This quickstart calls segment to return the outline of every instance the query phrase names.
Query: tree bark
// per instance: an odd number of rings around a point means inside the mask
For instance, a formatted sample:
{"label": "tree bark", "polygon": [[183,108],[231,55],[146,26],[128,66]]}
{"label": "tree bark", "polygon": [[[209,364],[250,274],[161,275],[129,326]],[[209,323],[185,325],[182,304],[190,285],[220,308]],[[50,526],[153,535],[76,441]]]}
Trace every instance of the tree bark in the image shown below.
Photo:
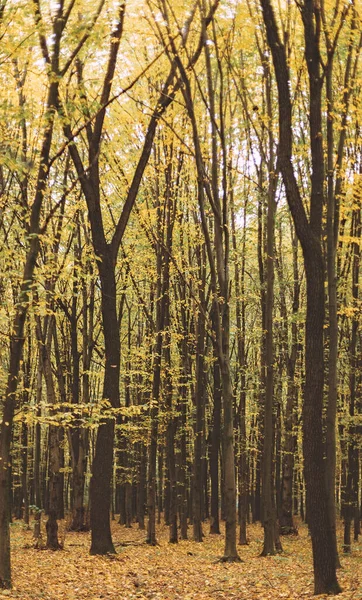
{"label": "tree bark", "polygon": [[[203,490],[202,455],[204,429],[205,407],[205,366],[204,362],[205,350],[205,321],[204,316],[199,309],[196,321],[197,321],[195,334],[196,340],[196,376],[194,405],[195,409],[194,440],[194,459],[193,482],[193,538],[195,542],[203,542],[202,520]],[[200,279],[198,298],[201,307],[204,308],[205,304],[206,266],[205,264],[206,258],[204,245],[201,249],[197,248],[198,263],[200,266],[199,281]]]}
{"label": "tree bark", "polygon": [[298,355],[298,329],[297,316],[299,309],[299,305],[300,287],[298,269],[298,244],[297,237],[292,229],[293,263],[293,290],[292,313],[293,317],[291,325],[291,347],[289,352],[288,347],[288,339],[289,337],[286,300],[284,290],[284,285],[282,272],[281,251],[280,254],[280,261],[277,262],[281,290],[280,295],[281,314],[285,327],[284,337],[285,355],[287,378],[287,397],[284,426],[285,432],[284,436],[281,491],[281,504],[279,517],[280,535],[296,534],[297,530],[294,524],[293,515],[293,493],[294,457],[296,449],[296,436],[294,430],[296,419],[297,397],[298,391],[295,376],[296,363]]}
{"label": "tree bark", "polygon": [[[111,485],[113,465],[114,419],[105,419],[100,425],[97,436],[90,488],[90,522],[92,533],[90,554],[106,554],[115,552],[111,536],[110,520]],[[119,407],[120,352],[119,323],[118,325],[116,286],[113,257],[110,253],[108,245],[98,254],[100,259],[98,266],[101,282],[101,290],[102,320],[104,333],[105,351],[105,366],[102,398],[110,401],[111,406],[115,408]]]}
{"label": "tree bark", "polygon": [[215,362],[213,368],[213,374],[214,390],[213,392],[214,404],[212,420],[210,458],[211,499],[210,522],[210,534],[220,534],[219,515],[219,461],[221,414],[221,399],[222,401],[221,389],[220,368],[218,362]]}
{"label": "tree bark", "polygon": [[285,48],[280,38],[277,23],[270,0],[261,0],[268,42],[272,53],[279,98],[279,139],[278,158],[288,201],[298,237],[302,246],[306,273],[307,295],[305,379],[303,414],[303,447],[306,487],[307,516],[312,540],[314,571],[314,594],[341,592],[336,575],[336,560],[333,528],[328,511],[325,472],[322,420],[324,373],[323,327],[324,323],[324,268],[321,241],[324,175],[321,118],[321,99],[322,81],[320,73],[319,39],[320,29],[320,11],[314,0],[306,0],[301,8],[305,37],[305,57],[307,65],[310,90],[309,106],[310,114],[310,145],[312,161],[310,217],[308,222],[293,168],[292,159],[292,121],[290,81]]}
{"label": "tree bark", "polygon": [[274,385],[273,364],[274,360],[273,337],[273,317],[274,295],[274,226],[275,212],[276,208],[274,194],[274,182],[271,182],[268,197],[267,230],[267,258],[266,279],[267,287],[266,291],[265,338],[266,382],[264,414],[264,439],[262,465],[262,489],[263,511],[264,543],[262,552],[262,556],[272,555],[275,554],[275,540],[274,538],[276,517],[275,512],[275,505],[273,497],[272,475],[273,455],[273,401]]}

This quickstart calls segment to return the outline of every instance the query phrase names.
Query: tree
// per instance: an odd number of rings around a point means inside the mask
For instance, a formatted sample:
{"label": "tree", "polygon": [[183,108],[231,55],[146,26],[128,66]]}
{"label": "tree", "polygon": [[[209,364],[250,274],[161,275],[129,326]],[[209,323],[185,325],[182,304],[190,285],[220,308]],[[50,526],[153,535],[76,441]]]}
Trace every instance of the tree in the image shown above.
{"label": "tree", "polygon": [[[61,78],[67,72],[71,62],[60,69],[60,52],[61,42],[72,8],[72,4],[65,10],[63,1],[59,2],[55,12],[52,16],[52,27],[53,43],[50,51],[44,43],[45,39],[39,26],[40,18],[40,9],[38,0],[34,0],[34,13],[44,58],[48,69],[48,84],[46,105],[42,125],[42,129],[38,168],[33,203],[27,207],[29,211],[29,222],[27,232],[27,247],[21,287],[17,302],[10,341],[9,356],[9,367],[1,427],[1,438],[0,455],[1,459],[0,476],[0,586],[6,588],[11,587],[10,544],[9,527],[9,489],[10,483],[9,474],[11,434],[16,403],[16,395],[19,371],[24,342],[24,329],[29,303],[29,299],[40,245],[39,238],[42,231],[41,218],[44,198],[46,191],[46,184],[50,174],[51,162],[51,148],[53,136],[55,118],[57,111]],[[2,3],[2,14],[6,4]]]}
{"label": "tree", "polygon": [[[346,126],[353,81],[354,81],[359,53],[358,47],[354,57],[355,45],[355,35],[356,23],[354,9],[352,6],[352,15],[343,82],[342,103],[343,108],[340,120],[340,130],[335,150],[335,118],[333,114],[336,94],[333,88],[334,57],[342,27],[346,19],[348,9],[342,11],[340,17],[340,23],[332,40],[330,32],[331,28],[327,22],[327,17],[323,6],[321,12],[324,29],[327,52],[327,63],[325,69],[325,79],[328,115],[326,128],[327,156],[327,214],[326,218],[327,250],[328,313],[329,326],[328,331],[328,394],[326,428],[326,469],[328,504],[331,522],[333,527],[336,519],[335,494],[336,460],[336,426],[337,404],[338,374],[338,335],[336,253],[338,239],[340,212],[340,196],[343,185],[342,171],[344,148],[346,141]],[[340,566],[338,555],[336,535],[334,531],[336,562]],[[334,166],[336,148],[337,150],[337,162]]]}
{"label": "tree", "polygon": [[305,56],[308,72],[310,124],[310,146],[312,166],[310,205],[310,215],[308,219],[297,183],[292,162],[292,112],[290,78],[285,46],[280,38],[279,29],[270,0],[261,0],[268,43],[272,54],[278,90],[279,132],[278,164],[283,178],[287,199],[302,248],[306,274],[307,294],[305,380],[303,411],[303,445],[307,500],[307,515],[313,547],[315,593],[340,593],[336,575],[336,559],[333,527],[327,507],[327,493],[325,475],[322,422],[324,372],[323,328],[324,322],[324,268],[321,239],[322,229],[322,213],[324,197],[324,161],[322,141],[322,78],[320,70],[320,8],[311,0],[305,0],[300,9],[303,22],[305,43]]}

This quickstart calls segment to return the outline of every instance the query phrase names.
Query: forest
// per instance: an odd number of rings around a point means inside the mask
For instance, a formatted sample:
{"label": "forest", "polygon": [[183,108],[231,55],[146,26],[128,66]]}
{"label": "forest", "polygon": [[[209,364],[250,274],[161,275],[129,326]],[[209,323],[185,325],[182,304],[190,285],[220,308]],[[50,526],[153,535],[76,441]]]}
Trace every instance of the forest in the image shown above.
{"label": "forest", "polygon": [[362,598],[362,552],[361,541],[362,355],[360,277],[362,223],[361,0],[57,0],[0,0],[0,595],[26,600],[97,599],[224,600],[301,598],[327,594],[358,600]]}

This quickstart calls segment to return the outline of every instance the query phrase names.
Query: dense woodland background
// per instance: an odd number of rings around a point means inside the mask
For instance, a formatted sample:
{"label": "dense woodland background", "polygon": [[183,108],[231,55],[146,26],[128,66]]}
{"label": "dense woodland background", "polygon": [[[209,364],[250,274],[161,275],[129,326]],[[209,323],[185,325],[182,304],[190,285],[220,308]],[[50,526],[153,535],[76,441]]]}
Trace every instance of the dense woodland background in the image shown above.
{"label": "dense woodland background", "polygon": [[[0,0],[0,379],[2,410],[0,461],[0,588],[11,586],[9,520],[47,513],[47,547],[60,548],[56,522],[68,513],[71,530],[92,530],[91,554],[113,553],[109,515],[114,514],[123,526],[147,528],[147,542],[155,546],[161,518],[169,527],[169,542],[190,538],[201,543],[206,527],[215,535],[226,520],[224,561],[238,561],[247,542],[248,523],[261,521],[264,527],[263,555],[282,551],[281,536],[297,534],[295,516],[308,522],[312,540],[316,593],[339,593],[336,575],[339,554],[351,552],[361,530],[361,387],[360,272],[362,182],[361,115],[361,7],[358,1],[259,2],[252,0],[127,0],[67,0]],[[344,523],[344,547],[337,547],[335,521],[341,516]]]}

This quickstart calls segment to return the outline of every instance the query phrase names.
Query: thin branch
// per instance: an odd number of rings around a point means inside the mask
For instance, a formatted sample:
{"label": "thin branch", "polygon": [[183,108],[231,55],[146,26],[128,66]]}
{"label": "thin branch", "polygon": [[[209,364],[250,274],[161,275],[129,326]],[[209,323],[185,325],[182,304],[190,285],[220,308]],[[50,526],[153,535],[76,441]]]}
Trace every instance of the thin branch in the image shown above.
{"label": "thin branch", "polygon": [[42,17],[40,9],[40,4],[39,0],[33,0],[35,20],[39,38],[41,48],[44,59],[49,66],[51,62],[47,44],[46,37],[42,31],[43,23]]}
{"label": "thin branch", "polygon": [[[105,2],[105,0],[100,0],[98,7],[85,33],[73,51],[63,67],[60,71],[60,75],[63,76],[67,72],[73,61],[79,53],[81,49],[90,36],[91,33],[101,12]],[[74,4],[75,0],[72,1],[64,18],[66,23],[69,17],[70,11]]]}

